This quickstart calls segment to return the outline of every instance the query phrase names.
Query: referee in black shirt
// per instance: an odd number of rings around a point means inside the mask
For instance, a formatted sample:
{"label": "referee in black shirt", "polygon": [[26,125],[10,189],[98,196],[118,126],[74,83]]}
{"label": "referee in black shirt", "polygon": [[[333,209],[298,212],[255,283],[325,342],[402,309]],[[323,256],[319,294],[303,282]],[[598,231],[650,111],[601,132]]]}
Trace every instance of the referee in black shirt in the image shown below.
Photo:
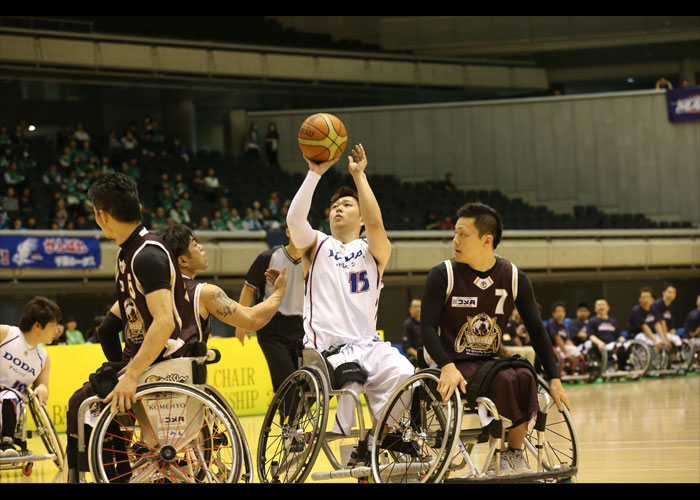
{"label": "referee in black shirt", "polygon": [[[304,279],[300,252],[289,239],[289,244],[272,247],[259,255],[250,267],[238,302],[244,306],[249,306],[267,299],[274,287],[265,279],[265,271],[270,268],[278,270],[285,268],[288,279],[287,290],[277,313],[268,324],[257,332],[258,342],[268,363],[274,392],[276,391],[285,379],[298,368],[298,357],[297,344],[303,340],[304,332],[303,323]],[[237,327],[236,336],[242,344],[250,332]],[[289,229],[285,232],[289,238]]]}

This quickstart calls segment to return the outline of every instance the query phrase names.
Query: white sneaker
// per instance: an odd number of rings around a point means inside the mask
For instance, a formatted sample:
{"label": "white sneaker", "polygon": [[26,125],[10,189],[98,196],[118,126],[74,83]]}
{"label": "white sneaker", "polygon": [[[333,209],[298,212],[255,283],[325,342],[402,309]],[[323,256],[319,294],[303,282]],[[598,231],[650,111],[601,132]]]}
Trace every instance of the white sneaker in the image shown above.
{"label": "white sneaker", "polygon": [[500,470],[498,475],[507,475],[511,474],[511,467],[510,463],[505,456],[505,452],[500,453],[494,452],[487,469],[487,475],[491,476],[496,474],[496,467],[497,461],[500,456]]}
{"label": "white sneaker", "polygon": [[518,450],[508,449],[503,454],[503,461],[508,461],[510,468],[510,474],[520,474],[532,471],[531,470],[524,455],[523,450]]}
{"label": "white sneaker", "polygon": [[5,458],[11,458],[18,457],[20,456],[18,451],[11,445],[8,447],[3,447],[0,451],[0,457]]}

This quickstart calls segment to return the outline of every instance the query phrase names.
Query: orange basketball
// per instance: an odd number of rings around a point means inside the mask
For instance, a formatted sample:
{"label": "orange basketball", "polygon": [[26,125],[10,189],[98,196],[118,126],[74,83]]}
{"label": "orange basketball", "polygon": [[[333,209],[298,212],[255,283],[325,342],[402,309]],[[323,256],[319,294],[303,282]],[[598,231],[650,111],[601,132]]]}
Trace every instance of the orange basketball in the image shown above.
{"label": "orange basketball", "polygon": [[332,114],[324,113],[317,113],[307,118],[302,124],[298,133],[298,140],[301,151],[307,158],[317,163],[321,163],[339,157],[345,149],[347,142],[347,131],[342,121]]}

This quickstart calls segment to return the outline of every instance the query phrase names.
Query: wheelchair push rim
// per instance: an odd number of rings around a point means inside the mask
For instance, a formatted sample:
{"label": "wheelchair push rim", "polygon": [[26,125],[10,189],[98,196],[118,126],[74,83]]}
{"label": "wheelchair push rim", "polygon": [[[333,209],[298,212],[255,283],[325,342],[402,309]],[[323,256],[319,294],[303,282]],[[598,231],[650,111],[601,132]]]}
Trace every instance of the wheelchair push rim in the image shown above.
{"label": "wheelchair push rim", "polygon": [[109,406],[105,406],[98,419],[89,442],[88,457],[90,472],[96,482],[181,483],[229,483],[237,481],[241,469],[240,449],[234,424],[225,409],[214,399],[196,388],[180,384],[160,382],[141,386],[136,393],[137,400],[127,412],[112,414]]}

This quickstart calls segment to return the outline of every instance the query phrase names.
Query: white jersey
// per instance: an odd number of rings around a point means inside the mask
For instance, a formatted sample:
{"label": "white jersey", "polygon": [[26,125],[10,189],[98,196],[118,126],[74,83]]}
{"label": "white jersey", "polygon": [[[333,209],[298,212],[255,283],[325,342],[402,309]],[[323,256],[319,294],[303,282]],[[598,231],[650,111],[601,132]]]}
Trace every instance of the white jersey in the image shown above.
{"label": "white jersey", "polygon": [[375,260],[369,251],[368,242],[364,239],[357,239],[346,244],[319,231],[315,250],[305,283],[303,324],[305,332],[304,346],[322,351],[333,345],[355,344],[360,345],[372,342],[379,338],[376,329],[377,312],[380,291],[383,286]]}
{"label": "white jersey", "polygon": [[43,369],[48,357],[43,347],[39,345],[30,346],[27,342],[23,333],[18,327],[10,326],[8,333],[0,345],[0,385],[20,391],[33,384]]}

